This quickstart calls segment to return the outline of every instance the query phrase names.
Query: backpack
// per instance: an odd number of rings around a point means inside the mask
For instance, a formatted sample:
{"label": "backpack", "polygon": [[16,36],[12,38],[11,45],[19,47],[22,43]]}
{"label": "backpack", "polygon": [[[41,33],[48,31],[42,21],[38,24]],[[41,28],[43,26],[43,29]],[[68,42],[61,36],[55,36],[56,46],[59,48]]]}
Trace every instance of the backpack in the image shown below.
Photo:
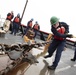
{"label": "backpack", "polygon": [[64,22],[60,22],[60,26],[61,24],[65,29],[65,33],[69,33],[69,25],[68,24]]}

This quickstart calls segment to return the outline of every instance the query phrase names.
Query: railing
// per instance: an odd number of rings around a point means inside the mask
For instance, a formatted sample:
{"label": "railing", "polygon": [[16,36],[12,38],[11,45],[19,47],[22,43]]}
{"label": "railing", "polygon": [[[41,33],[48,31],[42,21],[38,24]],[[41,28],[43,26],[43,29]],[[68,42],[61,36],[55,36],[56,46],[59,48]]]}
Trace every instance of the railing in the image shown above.
{"label": "railing", "polygon": [[[50,33],[45,32],[40,30],[37,34],[36,38],[40,39],[44,41],[46,40],[49,34]],[[75,47],[74,48],[75,38],[69,39],[71,38],[67,38],[66,42],[66,46],[69,48],[74,49]],[[26,26],[22,24],[23,28],[26,28]]]}
{"label": "railing", "polygon": [[[50,33],[48,33],[44,31],[42,31],[40,30],[37,35],[36,38],[40,39],[44,41],[46,40],[49,34]],[[74,45],[75,41],[71,39],[67,39],[66,44],[68,47],[74,48]],[[0,28],[3,27],[3,23],[5,22],[5,18],[1,18],[1,14],[0,16]],[[27,27],[25,26],[27,25],[21,24],[23,27],[23,29]]]}

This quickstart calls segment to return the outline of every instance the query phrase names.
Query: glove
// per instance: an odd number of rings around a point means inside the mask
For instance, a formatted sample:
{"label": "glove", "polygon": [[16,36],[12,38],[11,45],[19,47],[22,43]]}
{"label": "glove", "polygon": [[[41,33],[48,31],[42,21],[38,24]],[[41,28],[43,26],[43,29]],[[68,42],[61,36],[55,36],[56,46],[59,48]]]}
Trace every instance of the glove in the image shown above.
{"label": "glove", "polygon": [[67,34],[66,37],[71,38],[73,38],[73,35],[71,34]]}

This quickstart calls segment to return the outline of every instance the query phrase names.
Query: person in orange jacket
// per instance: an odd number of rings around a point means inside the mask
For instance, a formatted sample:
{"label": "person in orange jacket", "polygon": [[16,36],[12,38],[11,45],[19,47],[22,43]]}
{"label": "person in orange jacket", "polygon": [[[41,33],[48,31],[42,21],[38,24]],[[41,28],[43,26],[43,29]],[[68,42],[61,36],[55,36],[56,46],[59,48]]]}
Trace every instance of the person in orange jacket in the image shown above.
{"label": "person in orange jacket", "polygon": [[3,25],[3,28],[6,32],[9,31],[10,26],[11,22],[12,18],[13,20],[14,14],[12,10],[10,13],[8,13],[5,21]]}
{"label": "person in orange jacket", "polygon": [[33,17],[30,21],[28,21],[26,29],[24,30],[24,34],[22,35],[25,35],[28,30],[32,28],[33,24],[33,19],[34,21]]}
{"label": "person in orange jacket", "polygon": [[33,29],[35,33],[34,39],[36,37],[37,33],[38,31],[39,33],[40,27],[40,26],[37,21],[36,21],[33,27]]}
{"label": "person in orange jacket", "polygon": [[66,31],[64,27],[59,23],[59,18],[58,18],[54,16],[52,16],[50,20],[51,26],[51,30],[53,35],[53,39],[51,43],[50,44],[49,48],[48,49],[48,55],[44,56],[44,58],[48,58],[52,56],[55,51],[56,51],[55,58],[51,66],[48,66],[48,69],[55,70],[58,65],[59,62],[63,51],[66,43],[66,38],[69,37],[67,38],[72,38],[72,34],[65,34],[65,30]]}
{"label": "person in orange jacket", "polygon": [[13,34],[13,32],[15,36],[17,32],[18,32],[20,24],[20,16],[19,12],[15,18],[14,18],[13,22],[13,26],[11,34]]}

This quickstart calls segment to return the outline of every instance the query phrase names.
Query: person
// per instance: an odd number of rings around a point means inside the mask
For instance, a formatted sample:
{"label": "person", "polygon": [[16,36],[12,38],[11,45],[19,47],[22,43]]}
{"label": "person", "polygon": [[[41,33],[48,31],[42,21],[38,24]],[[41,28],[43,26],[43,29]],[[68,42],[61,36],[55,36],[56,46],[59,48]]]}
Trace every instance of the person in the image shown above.
{"label": "person", "polygon": [[75,61],[76,59],[76,41],[74,45],[75,47],[75,49],[73,59],[72,57],[71,61]]}
{"label": "person", "polygon": [[13,23],[13,27],[11,33],[12,35],[14,33],[15,36],[17,32],[18,32],[20,24],[20,16],[19,12],[15,18],[14,17]]}
{"label": "person", "polygon": [[5,21],[3,25],[3,29],[7,32],[8,32],[10,27],[11,21],[13,19],[14,15],[13,11],[9,12],[11,13],[8,13]]}
{"label": "person", "polygon": [[23,37],[24,41],[25,42],[29,42],[30,40],[33,44],[35,42],[34,37],[35,33],[34,33],[33,29],[29,29]]}
{"label": "person", "polygon": [[61,57],[62,52],[64,49],[66,43],[66,39],[67,37],[70,38],[72,37],[72,34],[65,34],[65,29],[61,24],[60,26],[59,20],[56,16],[52,16],[50,20],[51,24],[51,30],[53,34],[53,38],[52,42],[51,42],[49,47],[48,48],[48,55],[44,56],[44,58],[47,58],[52,56],[55,51],[56,51],[55,59],[52,65],[47,67],[49,68],[47,69],[55,70],[58,65],[59,62]]}
{"label": "person", "polygon": [[40,26],[37,21],[36,21],[33,27],[33,29],[35,33],[34,39],[36,37],[37,33],[40,29]]}
{"label": "person", "polygon": [[26,29],[24,31],[24,36],[28,30],[32,28],[33,24],[33,19],[34,21],[33,17],[30,21],[28,21]]}
{"label": "person", "polygon": [[[34,33],[33,29],[29,29],[23,37],[24,42],[32,44],[35,44],[36,42],[34,39],[35,31]],[[27,59],[30,59],[32,62],[39,63],[35,56],[32,55],[32,48],[30,51],[26,51],[25,55],[26,54],[27,55]],[[33,60],[31,58],[32,56]],[[30,48],[30,47],[29,46],[29,48]],[[30,56],[31,56],[31,57],[30,58]]]}

